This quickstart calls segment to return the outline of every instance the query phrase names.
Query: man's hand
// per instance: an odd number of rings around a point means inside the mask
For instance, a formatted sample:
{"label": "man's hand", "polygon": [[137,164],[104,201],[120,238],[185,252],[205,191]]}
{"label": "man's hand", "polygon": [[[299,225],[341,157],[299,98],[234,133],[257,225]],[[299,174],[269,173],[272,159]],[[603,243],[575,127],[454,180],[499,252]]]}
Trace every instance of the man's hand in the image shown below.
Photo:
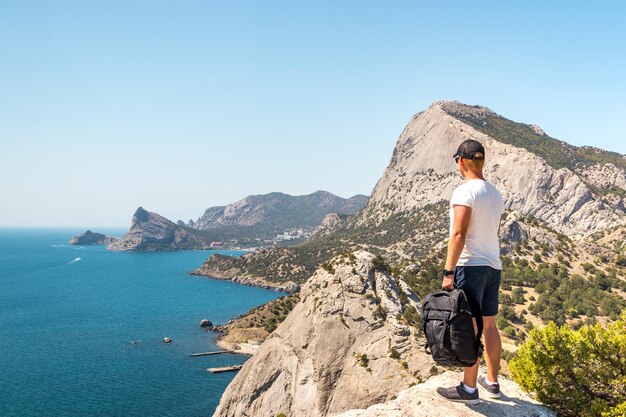
{"label": "man's hand", "polygon": [[449,275],[445,277],[444,276],[442,283],[442,289],[449,291],[453,290],[455,288],[454,285],[454,277],[453,275]]}

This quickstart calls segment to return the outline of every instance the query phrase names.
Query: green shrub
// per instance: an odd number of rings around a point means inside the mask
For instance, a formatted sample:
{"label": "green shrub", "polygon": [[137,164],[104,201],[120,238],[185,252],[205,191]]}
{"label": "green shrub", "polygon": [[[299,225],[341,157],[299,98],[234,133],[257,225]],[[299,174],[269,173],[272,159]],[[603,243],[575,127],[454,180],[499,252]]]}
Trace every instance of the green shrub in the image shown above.
{"label": "green shrub", "polygon": [[378,255],[371,259],[371,262],[372,266],[375,270],[379,270],[385,272],[389,272],[391,268],[390,267],[388,263],[379,255]]}
{"label": "green shrub", "polygon": [[357,360],[362,367],[367,368],[369,364],[369,359],[366,353],[361,355],[357,355]]}
{"label": "green shrub", "polygon": [[528,341],[520,347],[515,357],[510,361],[509,366],[513,376],[523,389],[535,392],[539,401],[555,409],[564,416],[590,417],[595,416],[623,416],[626,402],[626,327],[626,312],[621,317],[605,329],[598,324],[582,327],[576,331],[550,322],[543,330],[531,329]]}
{"label": "green shrub", "polygon": [[395,348],[391,348],[390,351],[389,357],[393,359],[400,359],[400,354]]}
{"label": "green shrub", "polygon": [[525,291],[520,287],[518,287],[513,289],[511,294],[512,300],[515,304],[524,304],[525,302],[524,295]]}

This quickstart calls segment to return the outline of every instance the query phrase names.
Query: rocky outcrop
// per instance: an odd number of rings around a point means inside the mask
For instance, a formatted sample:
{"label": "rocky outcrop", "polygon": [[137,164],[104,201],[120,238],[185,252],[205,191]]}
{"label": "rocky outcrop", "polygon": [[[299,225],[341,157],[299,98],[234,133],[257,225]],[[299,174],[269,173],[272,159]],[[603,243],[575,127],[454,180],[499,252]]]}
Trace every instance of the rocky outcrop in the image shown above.
{"label": "rocky outcrop", "polygon": [[336,213],[328,213],[324,218],[322,222],[313,235],[320,236],[324,236],[329,234],[339,226],[345,223],[345,222],[349,215],[340,214]]}
{"label": "rocky outcrop", "polygon": [[416,336],[416,327],[406,321],[417,318],[418,298],[404,282],[372,267],[373,255],[359,250],[353,255],[335,257],[326,269],[320,268],[302,288],[299,301],[287,317],[265,341],[229,385],[222,397],[214,416],[275,416],[282,412],[293,417],[323,416],[355,408],[364,408],[379,402],[385,402],[426,375],[433,364],[431,358],[424,353],[422,343]]}
{"label": "rocky outcrop", "polygon": [[[399,137],[390,162],[382,177],[376,184],[362,218],[379,223],[395,213],[404,212],[442,201],[448,201],[453,190],[463,181],[452,158],[453,153],[462,141],[469,138],[479,140],[488,150],[484,176],[499,189],[505,199],[506,209],[519,212],[526,216],[531,215],[559,231],[574,236],[583,237],[596,231],[622,224],[626,221],[623,211],[603,207],[582,178],[570,168],[555,169],[541,157],[523,148],[499,141],[479,131],[464,121],[463,118],[485,118],[496,114],[484,107],[469,106],[456,102],[436,102],[426,111],[416,114]],[[625,172],[616,168],[623,176]]]}
{"label": "rocky outcrop", "polygon": [[122,238],[108,245],[107,249],[115,251],[165,251],[178,250],[207,249],[211,248],[211,237],[205,235],[199,231],[178,225],[156,213],[149,212],[140,206],[133,215],[131,227],[128,233]]}
{"label": "rocky outcrop", "polygon": [[537,134],[541,136],[545,136],[546,135],[544,130],[539,126],[535,124],[532,124],[528,126]]}
{"label": "rocky outcrop", "polygon": [[201,328],[209,328],[209,329],[213,328],[213,324],[210,320],[206,319],[202,319],[199,324]]}
{"label": "rocky outcrop", "polygon": [[455,372],[445,372],[445,373],[431,378],[427,381],[399,393],[397,398],[388,402],[374,405],[366,409],[352,410],[332,415],[332,417],[449,417],[453,416],[464,417],[556,417],[556,413],[543,406],[521,390],[517,384],[507,378],[500,378],[502,397],[497,400],[485,398],[477,405],[469,406],[459,403],[450,402],[436,394],[436,388],[440,386],[451,386],[458,385],[461,376]]}
{"label": "rocky outcrop", "polygon": [[74,245],[107,245],[116,241],[120,239],[120,238],[112,236],[108,236],[88,230],[81,234],[74,236],[69,240],[69,244]]}

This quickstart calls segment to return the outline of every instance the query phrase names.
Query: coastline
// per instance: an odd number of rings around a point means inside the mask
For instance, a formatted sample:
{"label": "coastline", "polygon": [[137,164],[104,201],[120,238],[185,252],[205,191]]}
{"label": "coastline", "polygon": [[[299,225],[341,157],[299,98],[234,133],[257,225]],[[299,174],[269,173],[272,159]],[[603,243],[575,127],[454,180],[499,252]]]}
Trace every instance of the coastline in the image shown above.
{"label": "coastline", "polygon": [[282,296],[268,302],[252,309],[247,313],[234,318],[223,324],[213,326],[210,330],[218,334],[213,342],[222,349],[229,352],[253,356],[276,327],[284,320],[297,302],[299,302],[299,293],[294,294]]}
{"label": "coastline", "polygon": [[215,269],[207,270],[201,267],[195,270],[189,271],[189,275],[201,276],[210,279],[226,280],[240,284],[251,286],[292,294],[300,290],[300,285],[292,281],[281,282],[281,283],[269,281],[263,278],[250,276],[243,276],[239,275],[239,270],[220,271]]}

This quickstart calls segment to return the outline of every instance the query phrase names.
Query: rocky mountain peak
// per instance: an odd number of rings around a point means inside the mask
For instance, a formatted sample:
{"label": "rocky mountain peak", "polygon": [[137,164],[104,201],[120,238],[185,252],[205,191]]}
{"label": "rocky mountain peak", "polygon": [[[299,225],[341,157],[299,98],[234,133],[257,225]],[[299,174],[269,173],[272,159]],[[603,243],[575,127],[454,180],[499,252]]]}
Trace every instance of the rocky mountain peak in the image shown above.
{"label": "rocky mountain peak", "polygon": [[137,208],[137,209],[133,215],[133,224],[138,223],[147,222],[150,218],[151,213],[146,210],[142,207]]}
{"label": "rocky mountain peak", "polygon": [[[576,236],[585,236],[597,230],[623,224],[626,219],[617,202],[605,210],[599,203],[583,174],[573,168],[563,167],[561,162],[571,159],[568,153],[577,155],[582,163],[590,163],[590,155],[584,159],[577,153],[580,149],[548,137],[538,135],[527,125],[512,122],[499,116],[486,107],[466,105],[455,101],[434,103],[429,109],[414,116],[399,137],[387,168],[375,187],[369,200],[363,220],[379,223],[393,214],[418,209],[448,201],[454,189],[463,182],[452,156],[459,144],[466,139],[476,139],[486,147],[485,177],[502,192],[507,210],[516,210],[527,216],[532,215],[558,231]],[[508,138],[519,134],[530,143],[526,148],[512,144]],[[545,140],[550,153],[542,154],[533,148],[538,140]],[[620,161],[619,155],[600,154],[610,160]],[[619,178],[624,177],[624,167],[618,166]],[[613,184],[622,184],[621,179]],[[526,142],[516,139],[526,146]],[[582,171],[591,171],[592,167]]]}

